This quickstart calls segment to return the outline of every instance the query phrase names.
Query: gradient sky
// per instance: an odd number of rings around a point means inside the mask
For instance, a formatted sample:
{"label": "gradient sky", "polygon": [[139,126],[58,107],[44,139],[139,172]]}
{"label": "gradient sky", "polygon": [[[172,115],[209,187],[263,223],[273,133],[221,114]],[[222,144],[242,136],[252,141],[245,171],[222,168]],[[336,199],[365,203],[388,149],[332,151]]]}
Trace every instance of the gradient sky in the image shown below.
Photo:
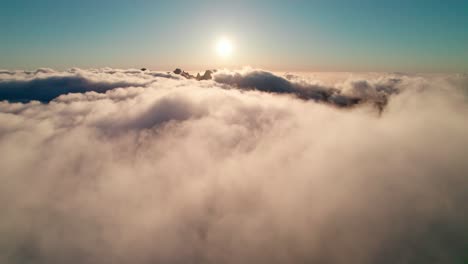
{"label": "gradient sky", "polygon": [[[0,15],[0,69],[33,69],[39,67],[62,69],[73,67],[144,67],[160,70],[170,70],[176,67],[191,69],[202,69],[210,67],[240,67],[246,65],[274,70],[297,71],[398,71],[421,72],[468,72],[468,0],[436,1],[432,0],[394,1],[333,1],[328,0],[288,1],[135,1],[128,0],[76,1],[55,0],[29,1],[20,0],[9,1],[1,0]],[[214,50],[214,43],[222,36],[227,36],[234,42],[235,52],[230,59],[219,59]]]}

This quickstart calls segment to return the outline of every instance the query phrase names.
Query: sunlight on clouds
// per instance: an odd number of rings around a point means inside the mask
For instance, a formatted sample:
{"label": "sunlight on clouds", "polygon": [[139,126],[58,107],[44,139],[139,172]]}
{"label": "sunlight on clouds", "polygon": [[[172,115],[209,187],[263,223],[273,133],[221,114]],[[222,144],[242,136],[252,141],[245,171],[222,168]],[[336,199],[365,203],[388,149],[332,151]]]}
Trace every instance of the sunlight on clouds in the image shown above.
{"label": "sunlight on clouds", "polygon": [[468,80],[465,76],[431,76],[392,74],[367,74],[353,75],[334,73],[325,84],[323,74],[305,75],[287,74],[281,75],[259,69],[246,69],[239,71],[219,70],[213,74],[213,79],[197,81],[174,73],[106,68],[102,69],[73,69],[63,72],[43,68],[32,72],[0,70],[0,263],[110,263],[270,263],[388,264],[393,263],[465,263],[466,256],[468,211],[468,165],[466,161],[468,135],[466,88]]}

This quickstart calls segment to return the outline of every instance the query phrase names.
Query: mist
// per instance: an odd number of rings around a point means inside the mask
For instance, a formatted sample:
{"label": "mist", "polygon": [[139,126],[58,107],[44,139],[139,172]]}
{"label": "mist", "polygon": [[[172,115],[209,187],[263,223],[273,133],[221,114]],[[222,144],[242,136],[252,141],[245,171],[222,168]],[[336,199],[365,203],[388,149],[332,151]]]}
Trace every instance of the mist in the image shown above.
{"label": "mist", "polygon": [[0,189],[0,262],[5,263],[465,263],[468,259],[468,162],[468,117],[467,77],[458,75],[362,74],[281,74],[259,69],[219,70],[210,81],[187,80],[168,72],[107,69],[73,69],[61,72],[45,68],[34,72],[14,71],[0,72]]}

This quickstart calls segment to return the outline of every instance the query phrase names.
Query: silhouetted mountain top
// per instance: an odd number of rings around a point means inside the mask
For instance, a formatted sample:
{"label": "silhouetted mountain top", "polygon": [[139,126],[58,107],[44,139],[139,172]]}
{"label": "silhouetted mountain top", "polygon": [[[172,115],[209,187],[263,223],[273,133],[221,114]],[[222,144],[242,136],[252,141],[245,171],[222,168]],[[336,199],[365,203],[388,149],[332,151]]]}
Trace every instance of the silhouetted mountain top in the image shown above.
{"label": "silhouetted mountain top", "polygon": [[206,70],[204,74],[202,75],[201,76],[199,72],[197,75],[197,76],[192,75],[189,73],[180,69],[181,68],[177,68],[172,72],[178,75],[180,75],[188,79],[195,79],[199,81],[204,80],[211,80],[212,78],[212,74],[217,71],[215,70]]}

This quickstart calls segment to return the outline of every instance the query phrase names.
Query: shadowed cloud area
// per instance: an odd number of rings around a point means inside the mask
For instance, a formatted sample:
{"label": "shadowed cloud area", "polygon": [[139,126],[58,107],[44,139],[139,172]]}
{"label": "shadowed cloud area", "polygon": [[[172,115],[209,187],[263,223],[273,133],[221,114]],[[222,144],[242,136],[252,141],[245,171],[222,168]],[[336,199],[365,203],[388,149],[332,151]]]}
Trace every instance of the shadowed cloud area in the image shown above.
{"label": "shadowed cloud area", "polygon": [[99,69],[74,69],[63,72],[43,69],[34,72],[0,71],[0,189],[0,263],[7,263],[277,263],[466,263],[468,259],[468,169],[467,76],[457,75],[356,74],[338,73],[282,74],[253,69],[216,71],[212,80],[189,80],[174,74],[135,70]]}
{"label": "shadowed cloud area", "polygon": [[282,77],[266,71],[256,70],[247,70],[242,72],[222,72],[215,75],[215,81],[221,83],[231,85],[243,89],[253,89],[261,91],[282,94],[292,94],[302,99],[329,103],[341,107],[348,107],[370,100],[380,109],[384,107],[387,101],[387,97],[392,94],[398,92],[396,85],[401,80],[397,79],[390,79],[383,83],[372,85],[364,80],[354,82],[350,85],[359,94],[341,94],[342,90],[334,87],[329,87],[319,84],[307,82],[303,80],[297,81],[292,81],[285,78],[295,79],[293,75]]}
{"label": "shadowed cloud area", "polygon": [[[105,69],[88,71],[77,69],[73,69],[66,72],[56,72],[50,69],[40,69],[34,72],[10,72],[6,71],[0,72],[0,96],[0,100],[7,100],[11,102],[26,102],[35,100],[47,103],[61,95],[72,93],[82,93],[91,92],[104,93],[109,90],[117,88],[136,87],[146,87],[159,78],[169,78],[183,80],[182,75],[189,79],[196,79],[195,77],[178,69],[182,74],[163,73],[137,70],[121,70]],[[302,79],[296,79],[293,75],[283,76],[261,70],[245,69],[241,71],[222,71],[215,73],[213,87],[217,84],[226,84],[221,88],[235,88],[243,90],[255,90],[272,93],[293,95],[304,100],[313,100],[319,102],[329,103],[341,107],[348,107],[365,102],[371,102],[380,109],[384,107],[389,96],[398,92],[397,84],[402,80],[396,78],[388,79],[383,82],[372,84],[365,80],[357,80],[349,84],[354,93],[343,94],[341,88],[316,83],[312,83]],[[204,78],[196,78],[200,80],[211,80],[211,70],[209,76],[205,73]]]}
{"label": "shadowed cloud area", "polygon": [[[137,70],[129,71],[116,71],[107,69],[100,72],[100,76],[94,72],[89,72],[73,69],[64,73],[59,73],[49,69],[40,69],[34,72],[23,72],[19,74],[22,78],[0,79],[0,100],[6,100],[10,101],[23,102],[35,100],[43,102],[48,102],[63,94],[74,93],[83,93],[91,91],[102,93],[115,88],[124,88],[132,86],[145,86],[145,82],[141,80],[136,81],[128,80],[121,78],[111,78],[116,73],[131,75],[137,75],[141,72]],[[147,75],[153,77],[164,77],[171,78],[169,74],[155,73],[148,73]],[[16,76],[14,72],[2,71],[0,75],[4,74],[12,76]]]}

